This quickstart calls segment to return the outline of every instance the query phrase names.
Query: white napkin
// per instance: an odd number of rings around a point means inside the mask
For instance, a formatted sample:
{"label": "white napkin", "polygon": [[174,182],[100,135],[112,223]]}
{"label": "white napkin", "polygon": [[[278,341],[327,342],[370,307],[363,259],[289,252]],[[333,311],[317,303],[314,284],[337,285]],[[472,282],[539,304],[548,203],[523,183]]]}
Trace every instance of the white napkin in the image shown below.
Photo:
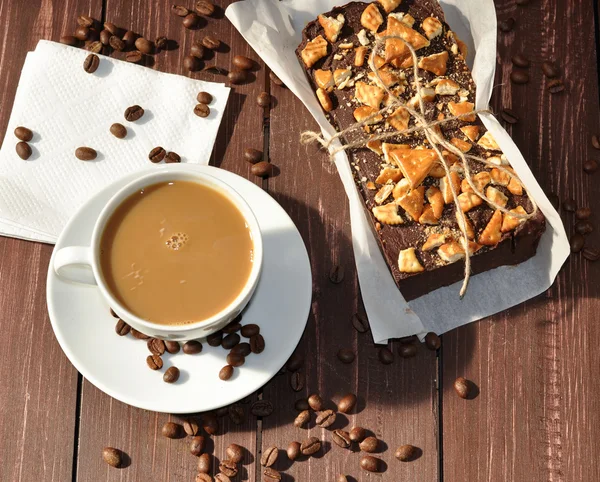
{"label": "white napkin", "polygon": [[[395,285],[372,232],[353,179],[346,153],[336,155],[336,165],[349,199],[353,246],[362,295],[375,343],[386,343],[387,339],[417,334],[423,337],[425,333],[431,331],[441,334],[454,328],[504,310],[535,296],[549,288],[569,253],[569,245],[561,220],[535,179],[517,147],[499,123],[490,115],[481,115],[482,121],[491,132],[546,217],[547,229],[541,240],[535,257],[517,266],[505,266],[472,277],[466,297],[459,301],[458,293],[462,282],[435,291],[407,303]],[[325,117],[297,60],[295,50],[301,41],[301,33],[306,23],[343,2],[336,0],[247,0],[229,5],[226,15],[270,68],[305,105],[318,123],[324,133],[331,135],[335,132]],[[469,46],[469,61],[477,87],[477,109],[483,109],[488,106],[494,80],[496,57],[496,18],[493,0],[445,0],[440,2],[446,14],[446,21]]]}
{"label": "white napkin", "polygon": [[[86,73],[81,65],[89,52],[60,44],[41,40],[34,51],[28,54],[21,75],[7,132],[0,153],[0,234],[43,242],[54,243],[68,219],[89,197],[118,178],[149,165],[148,154],[153,147],[160,146],[178,153],[184,162],[208,164],[230,89],[221,84],[200,81],[177,75],[163,73],[148,68],[101,56],[98,70],[92,74]],[[35,134],[30,144],[34,154],[25,162],[16,155],[15,146],[18,141],[12,131],[20,125],[30,128]],[[208,118],[200,118],[193,113],[199,91],[208,91],[214,98]],[[135,104],[143,106],[145,115],[137,123],[124,120],[124,109]],[[75,149],[81,146],[93,147],[99,154],[95,161],[80,161],[75,156]],[[127,126],[128,134],[125,139],[118,139],[109,132],[109,128],[115,121]]]}

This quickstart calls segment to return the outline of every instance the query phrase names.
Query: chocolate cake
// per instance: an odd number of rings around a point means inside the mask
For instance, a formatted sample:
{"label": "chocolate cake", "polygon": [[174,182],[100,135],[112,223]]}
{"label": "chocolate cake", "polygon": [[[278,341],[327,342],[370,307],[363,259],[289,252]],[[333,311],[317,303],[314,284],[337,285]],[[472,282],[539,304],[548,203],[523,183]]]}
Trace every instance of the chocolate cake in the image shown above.
{"label": "chocolate cake", "polygon": [[369,141],[366,146],[347,150],[355,180],[382,251],[395,281],[405,298],[410,300],[463,279],[465,253],[450,184],[454,186],[467,221],[466,230],[473,275],[504,265],[515,265],[533,256],[545,227],[545,219],[539,211],[529,219],[518,218],[493,207],[476,194],[464,177],[464,167],[456,154],[440,148],[450,171],[449,177],[423,131],[402,133],[415,125],[415,120],[405,108],[394,106],[380,115],[374,114],[392,102],[381,81],[401,100],[419,112],[419,104],[414,79],[413,56],[403,42],[396,39],[381,40],[381,46],[373,60],[382,79],[377,78],[369,66],[369,58],[377,40],[385,36],[400,36],[413,47],[417,54],[421,89],[419,94],[425,105],[425,117],[428,122],[464,115],[437,126],[440,134],[463,153],[488,159],[492,166],[467,159],[474,185],[489,199],[508,210],[522,215],[532,212],[533,206],[496,142],[473,111],[476,88],[466,62],[466,46],[445,22],[444,14],[437,0],[379,0],[372,3],[352,2],[323,14],[306,26],[297,56],[329,121],[340,132],[368,118],[368,125],[344,134],[342,141],[347,144],[363,139],[362,143],[382,134],[399,132],[389,138]]}

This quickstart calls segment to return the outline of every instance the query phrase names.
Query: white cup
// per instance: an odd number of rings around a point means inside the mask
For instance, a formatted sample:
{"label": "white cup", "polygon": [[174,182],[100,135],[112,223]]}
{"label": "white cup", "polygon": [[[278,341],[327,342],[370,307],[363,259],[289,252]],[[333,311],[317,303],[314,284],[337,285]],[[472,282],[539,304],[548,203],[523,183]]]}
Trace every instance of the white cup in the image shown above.
{"label": "white cup", "polygon": [[[91,246],[72,246],[63,248],[55,253],[53,267],[58,276],[69,281],[93,285],[97,285],[102,295],[108,304],[121,319],[140,332],[161,339],[182,341],[204,337],[224,327],[242,311],[251,298],[258,283],[262,267],[263,247],[259,225],[252,211],[244,199],[229,185],[213,176],[185,169],[182,164],[172,168],[164,168],[159,172],[148,174],[122,188],[109,200],[96,221],[92,235]],[[244,287],[231,304],[213,316],[193,323],[177,325],[171,325],[152,323],[133,314],[117,300],[109,290],[103,276],[100,260],[100,242],[106,224],[117,207],[128,197],[143,188],[158,183],[178,180],[195,182],[212,188],[224,194],[241,212],[249,228],[253,243],[253,263],[249,277]]]}

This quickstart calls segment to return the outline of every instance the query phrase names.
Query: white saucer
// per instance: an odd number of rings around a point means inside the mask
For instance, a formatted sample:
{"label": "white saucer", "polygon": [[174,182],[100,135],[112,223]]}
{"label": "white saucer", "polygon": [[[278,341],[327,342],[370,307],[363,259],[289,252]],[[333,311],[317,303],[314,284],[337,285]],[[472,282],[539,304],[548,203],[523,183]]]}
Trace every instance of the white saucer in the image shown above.
{"label": "white saucer", "polygon": [[[52,268],[53,258],[50,262],[47,284],[47,300],[51,323],[60,345],[71,362],[84,377],[107,394],[127,404],[158,412],[187,413],[211,410],[233,403],[256,391],[275,375],[293,352],[305,328],[311,303],[312,285],[310,264],[304,243],[293,222],[275,200],[254,184],[232,173],[214,167],[185,164],[180,169],[192,169],[212,175],[228,183],[244,197],[256,215],[263,237],[264,248],[263,271],[254,296],[243,314],[242,323],[260,324],[266,347],[263,353],[250,355],[229,381],[221,381],[217,375],[226,362],[226,350],[203,343],[203,351],[198,355],[164,354],[165,367],[160,371],[152,371],[147,367],[145,359],[149,353],[145,341],[135,339],[130,335],[121,338],[114,331],[116,319],[112,317],[97,288],[65,281],[57,277]],[[104,205],[116,191],[146,172],[138,172],[120,180],[94,196],[70,220],[58,240],[55,250],[71,245],[89,245],[94,223]],[[165,369],[173,364],[181,370],[180,380],[174,384],[167,384],[161,379]]]}

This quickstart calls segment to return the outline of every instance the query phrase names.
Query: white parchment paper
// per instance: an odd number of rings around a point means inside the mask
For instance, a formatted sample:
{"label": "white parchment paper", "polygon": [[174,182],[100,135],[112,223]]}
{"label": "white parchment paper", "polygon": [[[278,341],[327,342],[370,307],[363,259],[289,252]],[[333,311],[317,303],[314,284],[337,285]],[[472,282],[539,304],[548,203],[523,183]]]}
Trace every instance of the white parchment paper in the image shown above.
{"label": "white parchment paper", "polygon": [[[388,339],[416,334],[421,336],[430,331],[440,334],[459,326],[499,312],[533,297],[548,289],[569,254],[568,240],[560,218],[536,181],[522,155],[510,137],[492,115],[481,114],[482,121],[495,138],[511,164],[547,219],[547,229],[540,241],[536,256],[517,266],[505,266],[472,277],[467,295],[461,301],[458,295],[461,282],[440,289],[407,303],[396,286],[368,224],[368,220],[355,185],[346,154],[340,152],[336,157],[336,165],[348,196],[351,216],[353,246],[361,290],[375,343],[385,343]],[[295,50],[301,41],[301,33],[306,23],[343,2],[336,0],[244,0],[228,7],[226,15],[270,68],[304,104],[315,119],[324,133],[331,135],[335,132],[326,119],[295,55]],[[476,109],[486,109],[493,88],[496,60],[496,18],[493,0],[445,0],[440,2],[444,10],[447,23],[469,47],[469,62],[477,88]]]}

